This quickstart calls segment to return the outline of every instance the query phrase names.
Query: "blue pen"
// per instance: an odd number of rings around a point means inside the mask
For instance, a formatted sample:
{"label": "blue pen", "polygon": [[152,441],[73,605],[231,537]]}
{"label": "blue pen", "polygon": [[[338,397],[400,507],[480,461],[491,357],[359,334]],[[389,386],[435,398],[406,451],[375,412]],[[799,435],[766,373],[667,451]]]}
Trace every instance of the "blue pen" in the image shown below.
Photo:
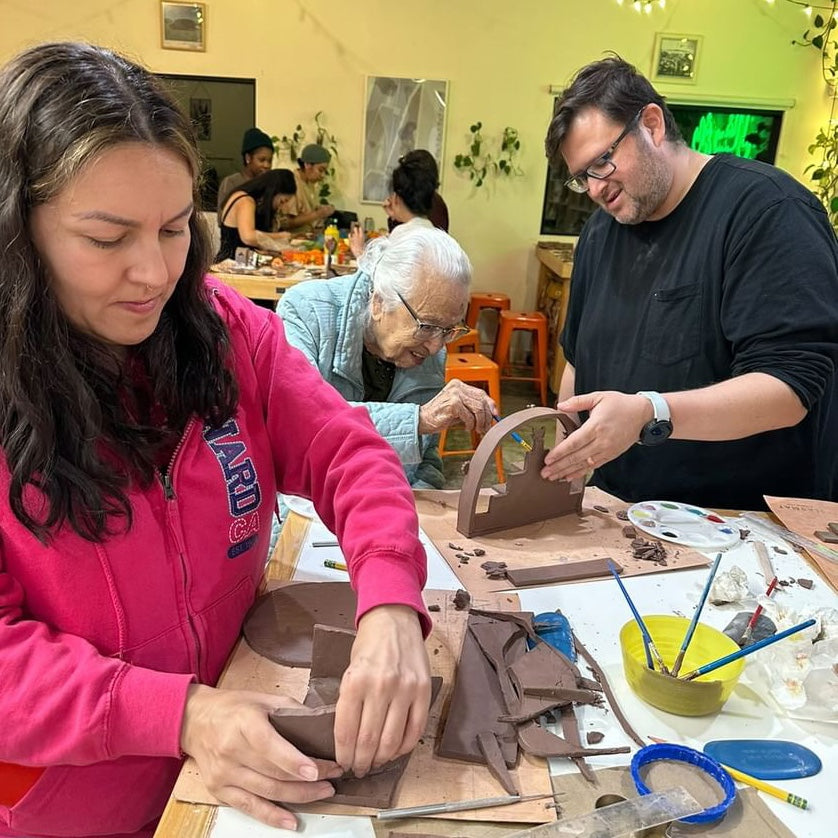
{"label": "blue pen", "polygon": [[[509,434],[512,438],[515,441],[525,449],[526,451],[531,452],[532,448],[530,444],[525,441],[518,433],[513,431]],[[501,417],[493,413],[493,419],[497,422],[501,422]]]}

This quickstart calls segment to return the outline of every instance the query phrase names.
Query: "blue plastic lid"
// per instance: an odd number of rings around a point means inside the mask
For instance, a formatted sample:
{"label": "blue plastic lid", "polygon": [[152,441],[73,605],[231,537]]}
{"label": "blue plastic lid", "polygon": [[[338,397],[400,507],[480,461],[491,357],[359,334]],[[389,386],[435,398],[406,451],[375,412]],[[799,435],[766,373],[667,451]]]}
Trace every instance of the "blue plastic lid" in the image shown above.
{"label": "blue plastic lid", "polygon": [[725,795],[720,803],[697,814],[680,819],[680,822],[695,824],[712,822],[721,818],[733,802],[736,795],[736,788],[730,776],[718,762],[701,752],[685,746],[664,743],[649,745],[639,750],[632,759],[630,767],[631,775],[638,793],[642,795],[650,794],[652,790],[648,788],[640,776],[640,769],[650,763],[661,760],[674,760],[684,762],[701,769],[719,784]]}
{"label": "blue plastic lid", "polygon": [[759,779],[766,780],[786,780],[811,776],[818,773],[822,767],[821,759],[810,749],[795,742],[783,740],[740,739],[710,741],[705,744],[703,749],[706,754],[719,762]]}

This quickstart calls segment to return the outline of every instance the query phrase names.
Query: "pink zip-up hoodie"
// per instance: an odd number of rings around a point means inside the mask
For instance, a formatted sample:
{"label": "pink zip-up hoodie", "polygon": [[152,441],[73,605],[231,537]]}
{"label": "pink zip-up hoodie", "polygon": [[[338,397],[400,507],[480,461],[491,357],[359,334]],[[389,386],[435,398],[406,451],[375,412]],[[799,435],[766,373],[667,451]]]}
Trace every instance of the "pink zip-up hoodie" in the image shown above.
{"label": "pink zip-up hoodie", "polygon": [[240,400],[235,418],[214,431],[194,419],[186,429],[164,480],[130,495],[135,520],[131,531],[94,545],[62,527],[44,547],[11,514],[8,502],[9,472],[0,454],[0,762],[49,767],[16,805],[0,808],[0,836],[42,836],[149,835],[165,804],[181,764],[179,738],[187,688],[192,681],[214,685],[235,642],[263,572],[277,490],[311,498],[324,522],[339,536],[358,598],[358,617],[381,603],[413,606],[428,632],[429,620],[420,596],[426,570],[413,499],[397,456],[375,430],[364,408],[351,408],[285,338],[280,318],[209,279],[215,306],[229,327]]}

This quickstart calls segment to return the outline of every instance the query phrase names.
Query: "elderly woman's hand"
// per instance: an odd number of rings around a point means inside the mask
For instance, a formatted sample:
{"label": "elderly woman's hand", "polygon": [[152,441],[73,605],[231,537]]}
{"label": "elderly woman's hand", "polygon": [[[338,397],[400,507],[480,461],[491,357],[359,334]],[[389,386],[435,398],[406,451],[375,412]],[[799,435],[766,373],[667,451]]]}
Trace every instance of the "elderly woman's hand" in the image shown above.
{"label": "elderly woman's hand", "polygon": [[491,427],[497,408],[493,400],[481,389],[468,385],[457,379],[453,379],[447,383],[440,393],[419,409],[419,425],[418,430],[420,434],[436,433],[458,423],[463,423],[466,429],[484,433]]}

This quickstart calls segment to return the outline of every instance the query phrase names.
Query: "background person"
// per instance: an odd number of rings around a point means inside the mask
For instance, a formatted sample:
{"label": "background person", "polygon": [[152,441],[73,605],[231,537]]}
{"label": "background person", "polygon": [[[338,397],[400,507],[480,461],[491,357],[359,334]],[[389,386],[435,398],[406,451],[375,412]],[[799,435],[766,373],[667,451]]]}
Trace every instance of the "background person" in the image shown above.
{"label": "background person", "polygon": [[321,204],[318,185],[326,175],[331,157],[329,151],[321,145],[314,143],[305,146],[298,159],[298,168],[294,171],[297,187],[294,201],[289,203],[280,214],[280,229],[292,231],[296,234],[315,234],[323,230],[326,220],[336,211],[332,204]]}
{"label": "background person", "polygon": [[271,251],[277,251],[291,240],[288,232],[272,232],[275,215],[293,202],[297,186],[292,171],[285,169],[272,169],[245,184],[231,194],[222,213],[220,232],[221,240],[219,252],[216,257],[216,262],[235,257],[235,250],[240,247],[258,248]]}
{"label": "background person", "polygon": [[326,380],[352,403],[363,403],[379,432],[393,447],[406,469],[409,481],[414,488],[444,488],[444,478],[435,434],[459,422],[483,434],[491,426],[497,407],[484,391],[455,379],[445,384],[445,344],[468,331],[462,324],[467,305],[472,265],[455,239],[434,228],[405,225],[386,237],[369,242],[356,274],[327,280],[301,283],[286,290],[276,309],[284,321],[288,340],[300,349]]}
{"label": "background person", "polygon": [[193,755],[212,794],[273,826],[294,829],[297,818],[280,804],[326,799],[340,766],[302,755],[272,729],[267,716],[283,697],[214,687],[260,584],[277,490],[305,495],[339,538],[358,597],[357,635],[340,690],[335,731],[337,762],[358,774],[414,747],[426,721],[430,688],[423,634],[430,626],[420,595],[426,569],[413,501],[399,461],[362,411],[353,410],[286,341],[280,319],[204,275],[210,258],[208,232],[196,212],[199,157],[189,122],[154,75],[103,48],[84,44],[47,44],[25,51],[0,71],[0,245],[6,257],[0,276],[0,553],[0,762],[46,768],[23,796],[0,807],[0,834],[7,836],[151,835],[186,754]]}
{"label": "background person", "polygon": [[238,188],[250,180],[270,170],[272,166],[274,150],[273,144],[269,135],[254,126],[247,130],[243,136],[241,152],[243,163],[241,171],[227,176],[222,180],[218,188],[217,207],[220,225],[222,211],[230,195]]}
{"label": "background person", "polygon": [[560,97],[546,139],[548,157],[563,156],[572,175],[567,185],[587,193],[599,207],[583,229],[576,252],[567,320],[561,341],[567,359],[558,408],[587,417],[581,429],[547,453],[544,477],[575,478],[596,467],[595,484],[627,501],[661,498],[724,508],[762,508],[764,494],[831,499],[838,497],[838,245],[822,205],[811,192],[775,167],[725,154],[710,157],[687,148],[662,98],[636,69],[615,56],[584,67]]}

